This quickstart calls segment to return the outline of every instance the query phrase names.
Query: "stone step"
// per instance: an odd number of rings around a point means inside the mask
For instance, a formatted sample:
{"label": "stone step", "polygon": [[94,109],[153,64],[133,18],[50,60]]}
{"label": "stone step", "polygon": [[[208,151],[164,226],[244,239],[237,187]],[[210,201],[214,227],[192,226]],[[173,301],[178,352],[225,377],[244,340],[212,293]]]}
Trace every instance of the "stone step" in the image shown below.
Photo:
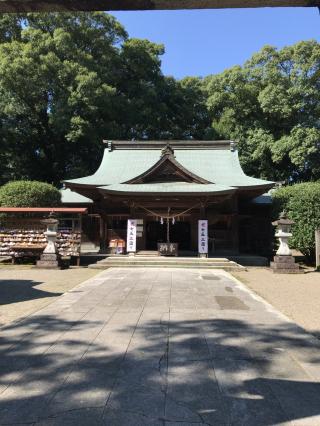
{"label": "stone step", "polygon": [[233,271],[246,269],[238,264],[232,265],[219,266],[215,265],[213,266],[211,265],[198,265],[200,264],[191,265],[179,264],[175,265],[171,264],[169,265],[163,264],[165,265],[158,265],[146,264],[142,265],[136,264],[129,265],[131,264],[118,265],[120,264],[112,265],[114,264],[105,265],[93,264],[88,267],[92,269],[104,270],[110,268],[124,268],[128,267],[133,268],[169,268],[201,269],[221,270],[222,269],[226,271]]}
{"label": "stone step", "polygon": [[141,250],[136,253],[136,257],[137,256],[141,257],[139,256],[154,257],[159,257],[159,255],[158,251],[145,251]]}
{"label": "stone step", "polygon": [[95,264],[89,265],[89,268],[96,269],[107,269],[113,267],[119,267],[124,268],[128,267],[165,268],[190,268],[203,269],[207,268],[212,269],[237,270],[242,270],[246,268],[236,263],[225,258],[218,258],[214,259],[206,258],[184,258],[172,257],[174,258],[166,257],[122,257],[116,258],[112,257],[99,261]]}
{"label": "stone step", "polygon": [[236,265],[238,264],[234,262],[209,262],[205,263],[195,262],[156,262],[152,261],[148,262],[132,262],[128,261],[130,262],[97,262],[97,265],[109,267],[108,266],[124,266],[128,265],[131,266],[131,265],[142,266],[148,265],[157,266],[161,267],[165,265],[170,266],[174,266],[178,265],[185,266],[194,266],[192,267],[203,266],[207,267],[214,266],[218,266],[221,268],[225,266]]}
{"label": "stone step", "polygon": [[101,270],[110,268],[119,267],[123,268],[130,267],[139,268],[137,267],[152,268],[188,268],[203,269],[207,268],[212,269],[223,269],[228,271],[233,270],[241,270],[245,269],[244,267],[235,262],[223,257],[219,258],[178,257],[152,256],[145,256],[142,254],[138,256],[122,256],[114,257],[116,256],[109,257],[89,266],[89,268],[96,269],[101,269]]}
{"label": "stone step", "polygon": [[147,261],[142,262],[138,261],[125,261],[119,262],[107,261],[103,261],[97,262],[98,264],[107,266],[111,264],[114,265],[138,265],[142,266],[146,264],[162,266],[163,265],[188,265],[213,266],[217,266],[236,265],[236,263],[234,262],[191,262],[193,261],[187,262],[178,262],[180,261],[173,262],[169,262],[163,261],[159,262],[152,260],[149,261],[145,262]]}
{"label": "stone step", "polygon": [[133,257],[127,256],[121,256],[117,257],[109,257],[100,261],[105,263],[110,262],[139,262],[143,263],[152,261],[153,262],[158,262],[160,263],[165,262],[178,263],[176,262],[183,263],[187,263],[191,262],[195,263],[213,263],[230,262],[230,260],[226,258],[193,258],[189,257],[185,258],[177,257],[166,257],[162,256],[154,257],[149,257],[137,256]]}

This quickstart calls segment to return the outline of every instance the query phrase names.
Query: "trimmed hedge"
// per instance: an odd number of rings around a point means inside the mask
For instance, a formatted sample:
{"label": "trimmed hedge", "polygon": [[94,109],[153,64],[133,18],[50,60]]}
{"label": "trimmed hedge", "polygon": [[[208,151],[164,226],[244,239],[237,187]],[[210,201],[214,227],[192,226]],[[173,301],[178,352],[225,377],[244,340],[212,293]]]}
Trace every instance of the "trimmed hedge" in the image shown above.
{"label": "trimmed hedge", "polygon": [[1,187],[0,188],[0,206],[5,207],[53,207],[58,206],[61,202],[61,195],[59,190],[52,185],[43,182],[33,181],[26,181],[23,180],[19,181],[15,181],[9,182]]}
{"label": "trimmed hedge", "polygon": [[320,228],[320,182],[311,182],[309,183],[303,183],[281,188],[273,192],[272,196],[273,200],[274,217],[279,217],[280,211],[286,210],[289,218],[295,221],[292,230],[293,236],[290,240],[290,246],[299,250],[306,256],[309,261],[315,260],[315,229]]}

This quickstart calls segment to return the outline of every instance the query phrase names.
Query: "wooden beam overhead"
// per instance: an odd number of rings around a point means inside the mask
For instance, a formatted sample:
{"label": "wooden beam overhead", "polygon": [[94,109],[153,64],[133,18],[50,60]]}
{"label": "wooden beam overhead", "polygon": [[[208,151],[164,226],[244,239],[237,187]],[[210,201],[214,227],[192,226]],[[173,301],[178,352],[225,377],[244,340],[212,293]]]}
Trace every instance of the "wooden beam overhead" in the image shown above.
{"label": "wooden beam overhead", "polygon": [[0,0],[0,12],[31,12],[64,11],[104,11],[127,10],[162,10],[187,9],[242,8],[273,7],[315,7],[320,6],[320,0]]}

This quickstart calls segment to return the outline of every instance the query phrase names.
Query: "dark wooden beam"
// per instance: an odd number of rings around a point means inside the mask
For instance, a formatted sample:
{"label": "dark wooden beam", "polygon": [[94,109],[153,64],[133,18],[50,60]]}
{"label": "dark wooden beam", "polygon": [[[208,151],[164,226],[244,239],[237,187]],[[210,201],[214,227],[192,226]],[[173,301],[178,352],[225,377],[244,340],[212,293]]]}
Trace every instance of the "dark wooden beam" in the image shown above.
{"label": "dark wooden beam", "polygon": [[84,11],[103,10],[107,11],[122,10],[156,10],[183,9],[236,8],[267,7],[305,7],[320,6],[320,0],[0,0],[0,12],[10,12],[65,11]]}

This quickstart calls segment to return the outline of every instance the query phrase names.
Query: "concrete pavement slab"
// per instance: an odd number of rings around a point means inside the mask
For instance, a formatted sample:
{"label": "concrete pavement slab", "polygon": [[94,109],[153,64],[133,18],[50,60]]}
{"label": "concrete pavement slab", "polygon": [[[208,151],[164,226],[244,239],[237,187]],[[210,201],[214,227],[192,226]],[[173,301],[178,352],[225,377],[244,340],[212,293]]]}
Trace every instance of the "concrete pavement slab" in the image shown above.
{"label": "concrete pavement slab", "polygon": [[288,320],[224,271],[171,269],[115,268],[101,273],[74,288],[37,313],[0,329],[0,425],[29,424],[34,426],[113,425],[118,426],[226,425],[261,426],[284,425],[320,425],[320,342]]}

